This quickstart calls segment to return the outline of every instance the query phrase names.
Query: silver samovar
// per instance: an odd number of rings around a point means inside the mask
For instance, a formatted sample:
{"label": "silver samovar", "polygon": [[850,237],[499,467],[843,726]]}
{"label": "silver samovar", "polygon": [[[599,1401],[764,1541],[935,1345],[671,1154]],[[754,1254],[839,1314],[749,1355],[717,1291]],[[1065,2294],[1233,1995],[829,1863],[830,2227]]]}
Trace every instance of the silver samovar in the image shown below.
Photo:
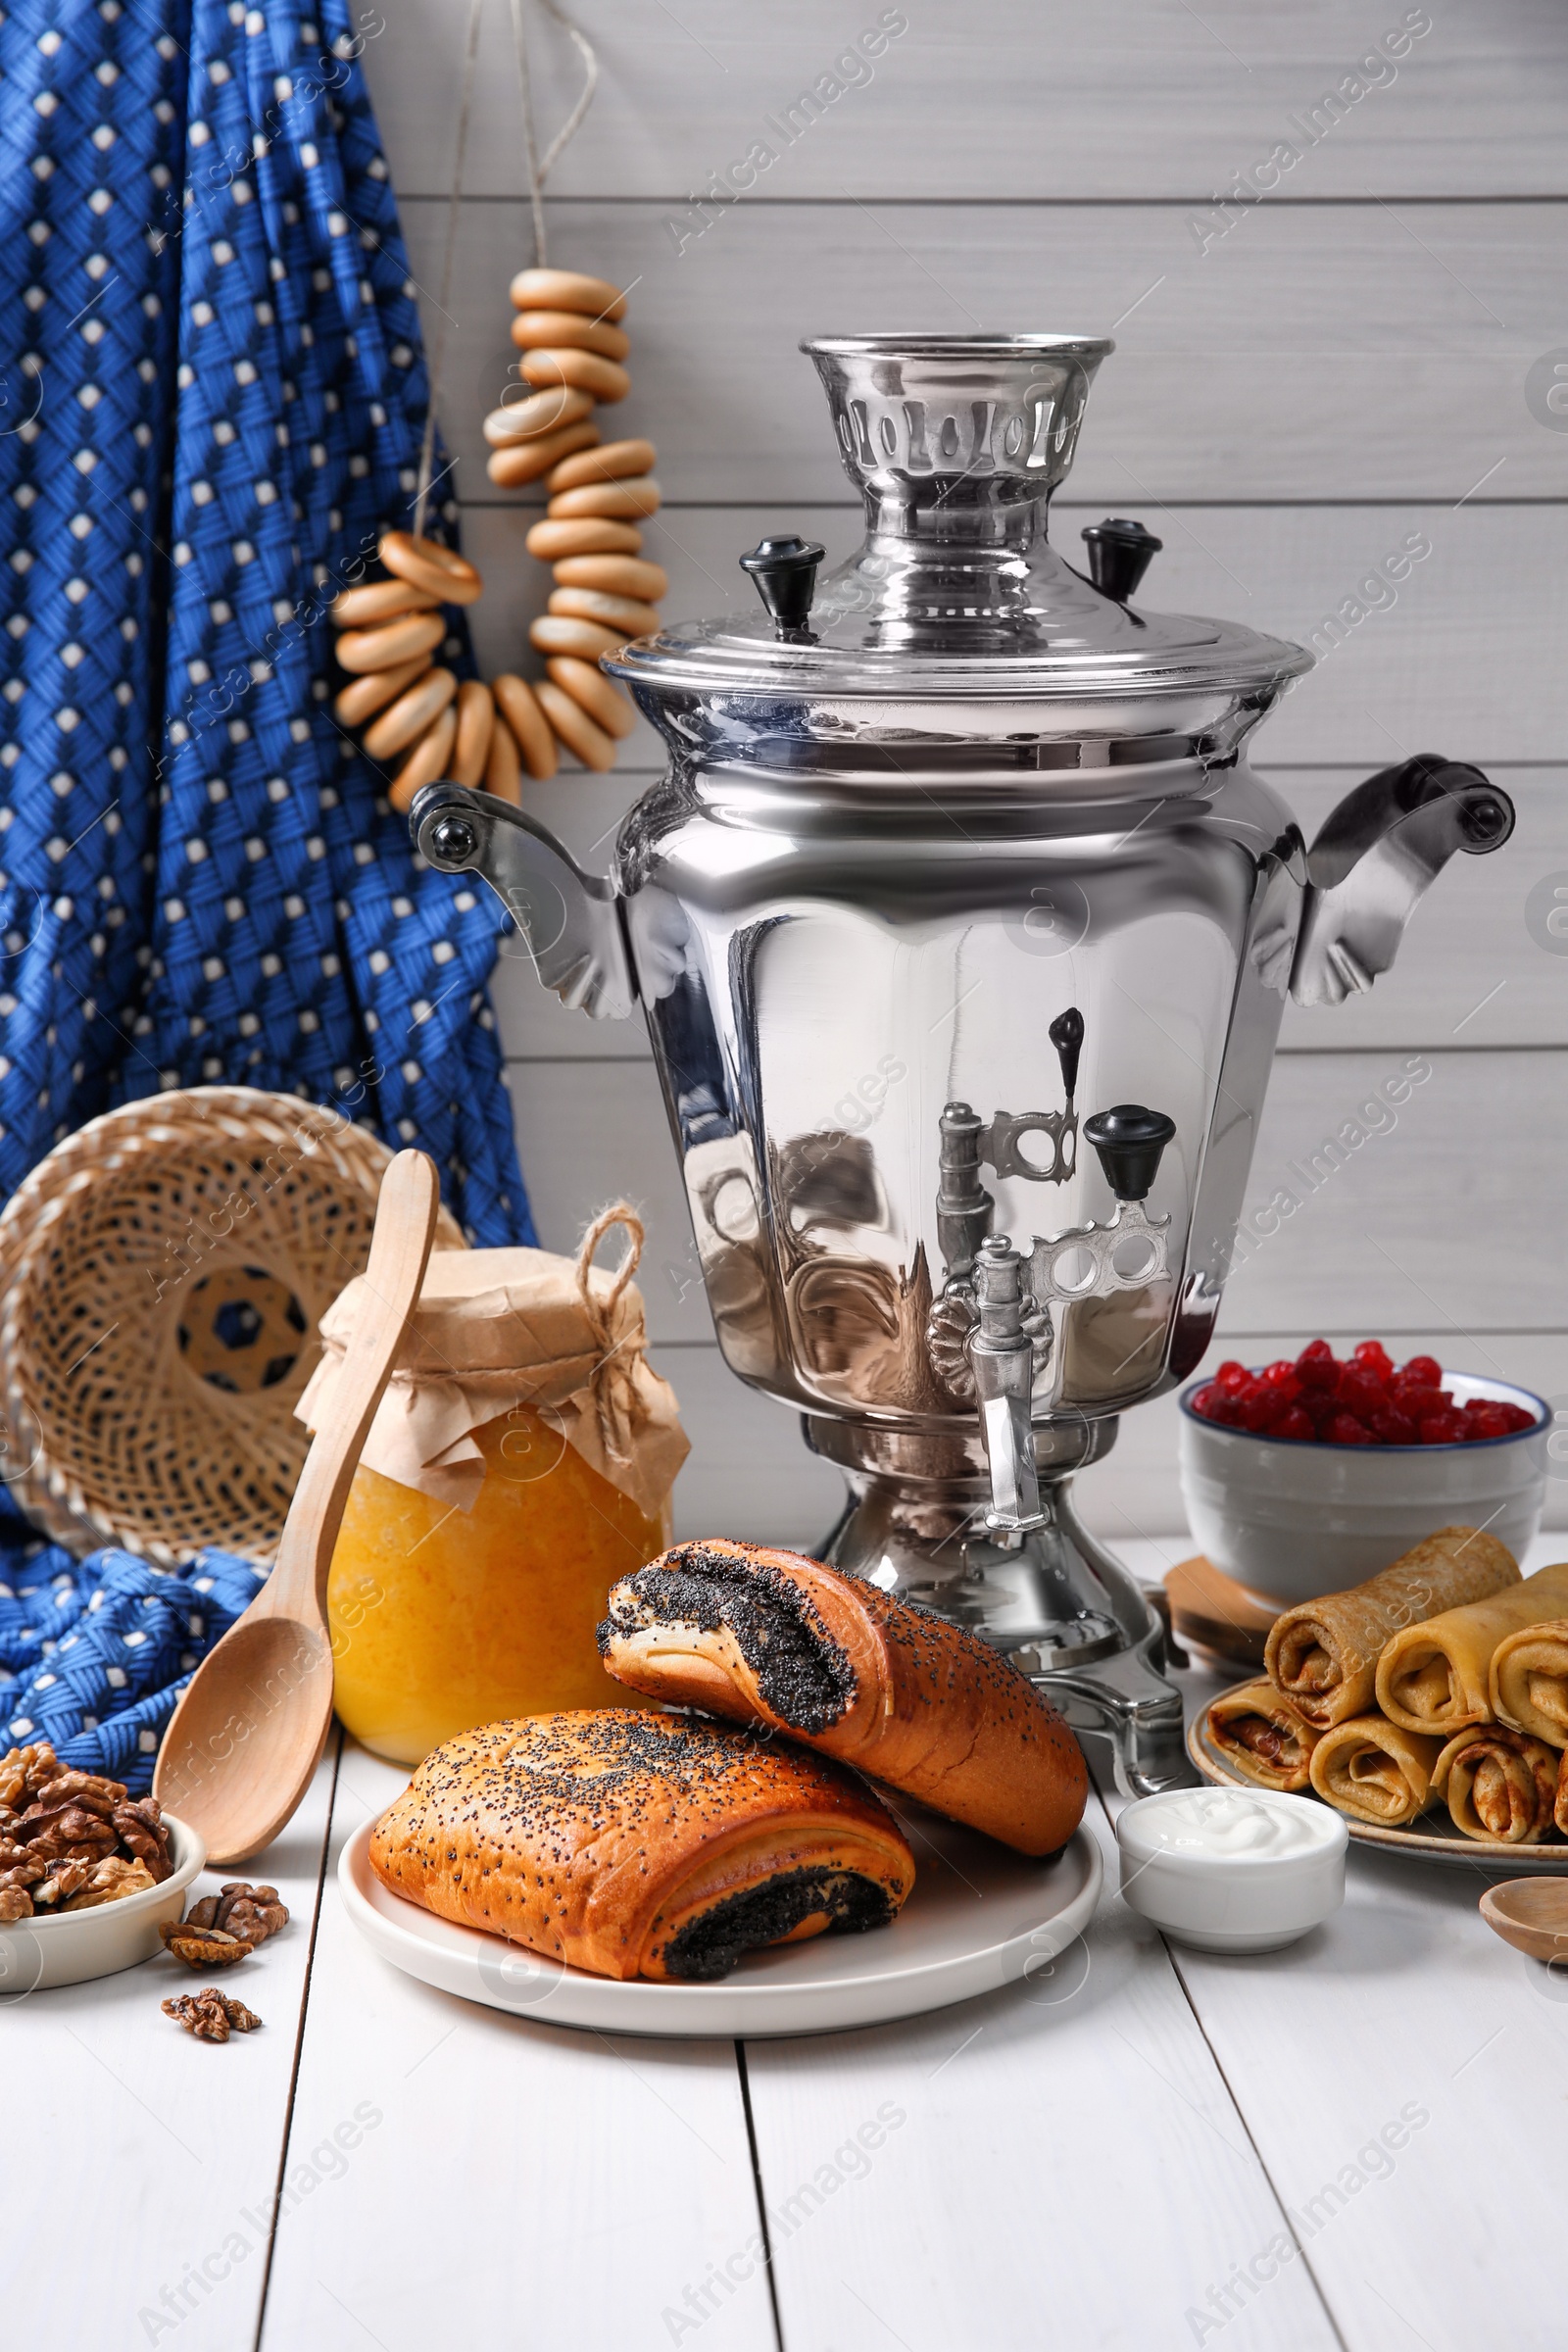
{"label": "silver samovar", "polygon": [[1344,799],[1311,847],[1246,759],[1250,730],[1311,660],[1301,649],[1223,621],[1150,612],[1130,600],[1160,542],[1137,522],[1110,518],[1085,531],[1080,569],[1048,543],[1048,499],[1068,469],[1091,380],[1111,343],[1076,337],[887,335],[808,341],[869,526],[860,552],[818,583],[821,548],[776,536],[743,558],[763,610],[671,628],[608,662],[669,746],[668,770],[622,821],[611,880],[586,875],[541,826],[508,803],[442,782],[419,795],[410,821],[432,866],[482,874],[506,901],[548,987],[596,1017],[648,1019],[719,1344],[740,1378],[803,1414],[807,1445],[844,1470],[851,1495],[826,1556],[974,1628],[1051,1690],[1075,1727],[1111,1734],[1122,1785],[1143,1791],[1186,1780],[1178,1694],[1162,1674],[1161,1627],[1137,1583],[1080,1524],[1070,1475],[1107,1453],[1121,1412],[1190,1376],[1212,1336],[1285,1001],[1337,1003],[1389,967],[1411,908],[1451,854],[1495,849],[1512,829],[1511,805],[1479,771],[1427,754],[1374,775]]}

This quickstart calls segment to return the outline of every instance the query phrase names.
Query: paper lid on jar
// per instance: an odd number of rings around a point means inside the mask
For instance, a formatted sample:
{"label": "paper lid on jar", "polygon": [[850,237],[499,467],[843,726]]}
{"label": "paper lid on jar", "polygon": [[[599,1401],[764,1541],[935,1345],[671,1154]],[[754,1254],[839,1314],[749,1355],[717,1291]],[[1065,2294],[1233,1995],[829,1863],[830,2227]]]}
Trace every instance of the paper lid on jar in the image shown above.
{"label": "paper lid on jar", "polygon": [[[632,1277],[645,1236],[635,1212],[621,1202],[595,1219],[575,1259],[528,1247],[434,1252],[361,1461],[380,1474],[465,1509],[473,1507],[486,1468],[473,1432],[519,1406],[545,1416],[597,1471],[656,1518],[688,1449],[674,1393],[647,1362],[644,1303]],[[324,1353],[295,1409],[313,1429],[323,1416],[368,1286],[364,1274],[349,1284],[319,1322]],[[626,1229],[628,1245],[621,1266],[610,1271],[591,1263],[600,1243],[618,1224]]]}
{"label": "paper lid on jar", "polygon": [[[611,1344],[646,1345],[644,1303],[637,1284],[602,1267],[587,1268],[585,1297],[573,1259],[538,1249],[516,1247],[433,1253],[398,1352],[395,1370],[418,1378],[443,1378],[458,1373],[558,1368],[569,1379],[574,1367],[590,1367]],[[346,1348],[365,1295],[365,1275],[350,1282],[320,1321],[320,1334],[329,1347]]]}

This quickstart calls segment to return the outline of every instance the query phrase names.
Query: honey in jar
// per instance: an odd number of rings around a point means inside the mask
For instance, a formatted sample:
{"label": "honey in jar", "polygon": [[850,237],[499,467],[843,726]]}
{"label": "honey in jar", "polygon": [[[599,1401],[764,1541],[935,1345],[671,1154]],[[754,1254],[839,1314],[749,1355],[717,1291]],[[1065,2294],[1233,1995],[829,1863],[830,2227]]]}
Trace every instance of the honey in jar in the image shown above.
{"label": "honey in jar", "polygon": [[[351,1490],[327,1584],[338,1716],[375,1753],[412,1765],[449,1738],[492,1720],[560,1709],[629,1703],[599,1662],[595,1633],[611,1585],[663,1549],[670,1540],[670,1486],[687,1449],[673,1394],[646,1361],[642,1298],[630,1279],[642,1230],[626,1209],[598,1221],[577,1262],[530,1249],[435,1252]],[[321,1413],[363,1292],[363,1278],[344,1293],[320,1325],[327,1351],[300,1405],[307,1420]],[[590,1266],[592,1250],[612,1220],[632,1225],[635,1246],[614,1277]]]}

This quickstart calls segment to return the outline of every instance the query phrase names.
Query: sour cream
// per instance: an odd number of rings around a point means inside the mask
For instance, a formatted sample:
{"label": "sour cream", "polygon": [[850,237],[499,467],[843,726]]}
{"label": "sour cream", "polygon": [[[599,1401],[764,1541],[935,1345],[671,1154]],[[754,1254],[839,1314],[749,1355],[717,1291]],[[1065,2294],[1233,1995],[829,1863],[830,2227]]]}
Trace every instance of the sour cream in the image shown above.
{"label": "sour cream", "polygon": [[1130,1906],[1173,1937],[1203,1949],[1238,1953],[1269,1950],[1293,1941],[1328,1917],[1343,1901],[1348,1830],[1342,1815],[1313,1799],[1280,1792],[1206,1788],[1166,1790],[1126,1806],[1117,1821],[1123,1897]]}
{"label": "sour cream", "polygon": [[1162,1852],[1244,1859],[1314,1854],[1335,1841],[1337,1815],[1312,1800],[1291,1796],[1280,1801],[1273,1795],[1211,1788],[1168,1792],[1141,1801],[1140,1838]]}

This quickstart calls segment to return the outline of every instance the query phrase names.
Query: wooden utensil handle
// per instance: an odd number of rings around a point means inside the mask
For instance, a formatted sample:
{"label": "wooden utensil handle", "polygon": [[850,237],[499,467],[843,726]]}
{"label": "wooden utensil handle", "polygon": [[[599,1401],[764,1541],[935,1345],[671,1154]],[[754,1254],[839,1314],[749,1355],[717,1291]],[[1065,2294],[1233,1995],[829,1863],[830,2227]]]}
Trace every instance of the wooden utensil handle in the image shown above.
{"label": "wooden utensil handle", "polygon": [[315,1434],[289,1512],[275,1565],[263,1595],[271,1615],[294,1615],[310,1594],[324,1622],[327,1576],[354,1474],[392,1370],[407,1320],[419,1296],[440,1203],[435,1163],[421,1152],[406,1149],[392,1159],[382,1179],[362,1303],[332,1391],[330,1417]]}

